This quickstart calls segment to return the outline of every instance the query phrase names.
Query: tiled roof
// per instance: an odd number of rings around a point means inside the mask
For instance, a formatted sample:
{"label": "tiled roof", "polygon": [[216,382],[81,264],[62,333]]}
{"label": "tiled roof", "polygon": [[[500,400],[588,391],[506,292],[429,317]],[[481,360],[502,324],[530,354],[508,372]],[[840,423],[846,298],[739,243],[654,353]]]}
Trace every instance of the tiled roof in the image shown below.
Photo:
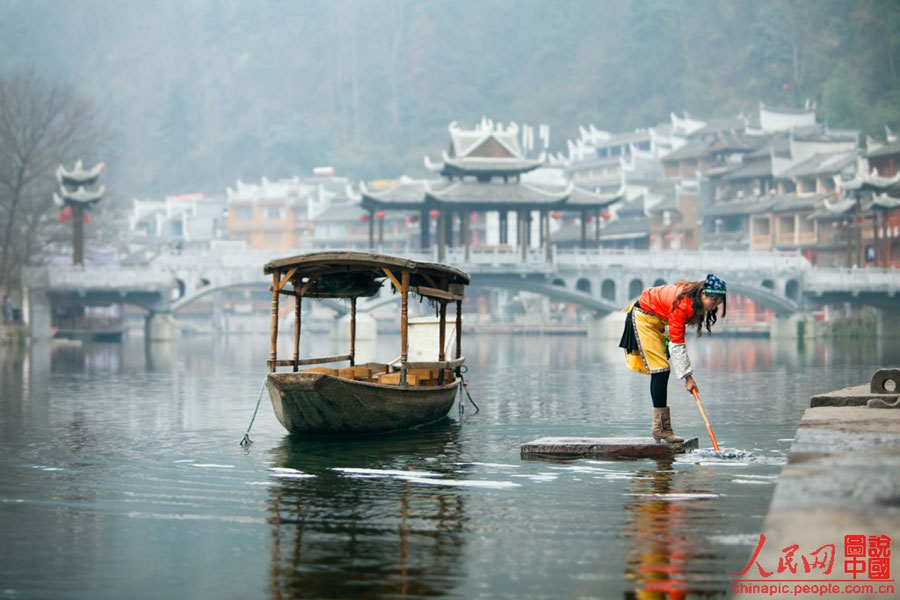
{"label": "tiled roof", "polygon": [[771,160],[768,158],[762,159],[754,160],[735,169],[723,176],[723,180],[734,180],[747,179],[771,176],[772,172]]}
{"label": "tiled roof", "polygon": [[543,185],[520,182],[503,183],[499,182],[489,182],[457,181],[440,188],[427,190],[427,196],[434,201],[449,204],[476,204],[481,206],[526,204],[533,205],[555,205],[564,203],[571,191],[571,186],[564,187]]}
{"label": "tiled roof", "polygon": [[802,195],[790,194],[785,195],[775,196],[770,210],[773,212],[788,212],[813,209],[830,195],[824,194]]}
{"label": "tiled roof", "polygon": [[712,217],[734,215],[744,215],[755,214],[768,211],[772,206],[774,202],[771,198],[763,197],[761,198],[747,198],[718,203],[711,206],[707,207],[701,211],[701,215]]}
{"label": "tiled roof", "polygon": [[825,175],[835,175],[840,173],[849,167],[855,167],[851,170],[855,171],[857,156],[855,151],[847,152],[823,153],[818,153],[788,169],[779,175],[779,178],[784,178],[807,177]]}
{"label": "tiled roof", "polygon": [[633,217],[631,218],[621,218],[607,223],[601,230],[601,240],[630,239],[644,237],[649,237],[650,225],[650,218],[646,217]]}
{"label": "tiled roof", "polygon": [[900,141],[894,141],[866,153],[866,157],[873,158],[900,154]]}

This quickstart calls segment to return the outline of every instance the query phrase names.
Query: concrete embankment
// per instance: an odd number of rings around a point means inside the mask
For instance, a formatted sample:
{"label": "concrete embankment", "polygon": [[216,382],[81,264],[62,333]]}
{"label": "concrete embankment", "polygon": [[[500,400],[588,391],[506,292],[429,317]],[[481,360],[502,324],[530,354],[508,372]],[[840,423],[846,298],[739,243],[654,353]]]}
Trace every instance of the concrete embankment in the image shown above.
{"label": "concrete embankment", "polygon": [[[789,579],[791,591],[805,580],[834,581],[844,593],[828,593],[828,597],[877,598],[897,597],[880,586],[887,585],[899,591],[900,559],[888,559],[889,577],[885,578],[876,572],[886,564],[871,562],[885,542],[883,536],[890,538],[890,557],[900,553],[900,406],[897,383],[877,386],[872,383],[814,396],[799,425],[785,466],[778,480],[763,530],[765,541],[758,556],[741,578],[776,584]],[[823,597],[811,590],[794,597]],[[736,598],[758,597],[753,594],[735,593]],[[847,585],[862,585],[853,594]],[[863,556],[855,556],[861,540]],[[900,371],[890,370],[896,378]],[[844,536],[865,536],[848,539]]]}

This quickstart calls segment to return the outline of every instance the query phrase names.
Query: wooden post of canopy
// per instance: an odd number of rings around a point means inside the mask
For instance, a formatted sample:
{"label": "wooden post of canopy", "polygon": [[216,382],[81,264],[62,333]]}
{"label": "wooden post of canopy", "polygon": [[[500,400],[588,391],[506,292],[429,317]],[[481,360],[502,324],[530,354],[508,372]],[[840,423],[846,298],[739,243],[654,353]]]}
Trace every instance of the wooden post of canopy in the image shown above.
{"label": "wooden post of canopy", "polygon": [[462,301],[457,299],[456,304],[456,347],[455,358],[459,359],[461,355],[462,318],[461,313]]}
{"label": "wooden post of canopy", "polygon": [[298,372],[299,358],[299,344],[301,329],[302,296],[300,294],[299,289],[295,289],[295,303],[294,326],[293,371],[294,372]]}
{"label": "wooden post of canopy", "polygon": [[439,309],[439,344],[438,361],[441,362],[445,361],[445,355],[446,323],[446,301],[442,300],[439,303],[440,308]]}
{"label": "wooden post of canopy", "polygon": [[[441,299],[439,313],[440,318],[439,325],[439,344],[438,361],[442,362],[446,360],[445,350],[446,328],[446,306],[447,302]],[[439,369],[438,380],[438,384],[443,385],[445,381],[444,374],[445,369],[443,367]],[[445,282],[444,287],[447,287]]]}
{"label": "wooden post of canopy", "polygon": [[276,368],[277,352],[277,345],[278,323],[280,271],[276,270],[273,273],[272,299],[271,310],[271,322],[270,355],[270,372],[275,372]]}
{"label": "wooden post of canopy", "polygon": [[401,274],[401,370],[400,385],[406,385],[408,350],[408,297],[410,277],[409,271],[404,269]]}
{"label": "wooden post of canopy", "polygon": [[599,208],[597,208],[595,216],[595,244],[598,250],[600,247],[600,222],[601,212]]}
{"label": "wooden post of canopy", "polygon": [[374,209],[369,209],[368,214],[368,245],[370,250],[374,249]]}
{"label": "wooden post of canopy", "polygon": [[350,358],[350,367],[355,366],[355,349],[356,327],[356,306],[357,298],[352,296],[351,301],[350,328],[350,352],[349,350]]}

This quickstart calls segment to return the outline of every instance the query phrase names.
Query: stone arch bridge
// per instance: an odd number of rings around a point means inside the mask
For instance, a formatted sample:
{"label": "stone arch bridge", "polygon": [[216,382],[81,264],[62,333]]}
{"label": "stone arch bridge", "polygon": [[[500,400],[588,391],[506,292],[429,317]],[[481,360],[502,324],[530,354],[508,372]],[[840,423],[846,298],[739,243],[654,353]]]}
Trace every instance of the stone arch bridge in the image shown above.
{"label": "stone arch bridge", "polygon": [[[849,301],[895,312],[900,311],[897,293],[900,289],[900,271],[877,269],[815,269],[798,253],[693,251],[622,251],[604,250],[558,251],[548,259],[543,252],[470,252],[467,259],[461,251],[449,251],[444,262],[470,272],[473,286],[532,292],[585,307],[601,315],[620,310],[645,287],[684,279],[697,280],[712,271],[727,280],[729,288],[772,310],[779,316],[787,316],[825,304]],[[271,281],[262,273],[262,265],[285,252],[240,251],[197,254],[187,253],[160,256],[146,266],[110,268],[70,267],[43,267],[26,269],[23,277],[26,316],[32,337],[49,337],[51,307],[68,304],[132,304],[148,310],[148,333],[154,336],[154,322],[170,320],[183,307],[215,291],[236,287],[268,289]],[[381,295],[359,303],[358,310],[368,310],[399,298],[386,287]],[[415,260],[436,261],[431,253],[409,252],[401,254]],[[334,302],[332,306],[340,313],[347,310],[345,303]]]}

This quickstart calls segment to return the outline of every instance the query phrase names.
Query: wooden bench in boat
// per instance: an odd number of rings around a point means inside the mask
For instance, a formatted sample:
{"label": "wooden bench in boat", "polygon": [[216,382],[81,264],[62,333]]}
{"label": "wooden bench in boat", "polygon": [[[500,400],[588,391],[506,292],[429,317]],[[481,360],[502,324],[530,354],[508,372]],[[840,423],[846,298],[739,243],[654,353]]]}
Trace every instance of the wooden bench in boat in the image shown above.
{"label": "wooden bench in boat", "polygon": [[[367,363],[362,365],[337,369],[325,367],[314,367],[303,370],[302,373],[321,373],[337,377],[359,381],[374,382],[386,385],[400,385],[401,371],[388,372],[389,365],[377,363]],[[408,369],[407,374],[407,386],[435,386],[440,385],[440,369]],[[453,370],[445,368],[443,384],[454,382]]]}

